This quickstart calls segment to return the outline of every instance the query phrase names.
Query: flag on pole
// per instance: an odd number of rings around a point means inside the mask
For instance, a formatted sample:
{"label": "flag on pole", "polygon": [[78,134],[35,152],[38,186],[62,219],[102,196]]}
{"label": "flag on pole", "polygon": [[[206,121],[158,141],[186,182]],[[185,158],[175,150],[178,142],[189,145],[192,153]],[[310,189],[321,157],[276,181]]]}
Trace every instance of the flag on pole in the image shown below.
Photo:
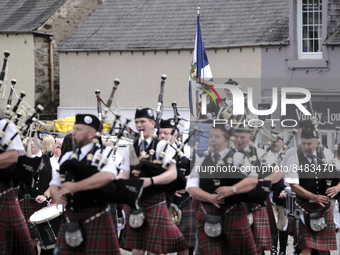
{"label": "flag on pole", "polygon": [[[210,66],[208,59],[203,42],[202,38],[200,22],[200,17],[199,8],[198,6],[197,24],[197,28],[193,58],[190,71],[189,82],[189,99],[190,111],[193,116],[197,117],[198,113],[197,112],[199,97],[197,88],[200,84],[213,85],[213,78]],[[202,96],[203,102],[201,103],[202,107],[206,107],[206,98]]]}

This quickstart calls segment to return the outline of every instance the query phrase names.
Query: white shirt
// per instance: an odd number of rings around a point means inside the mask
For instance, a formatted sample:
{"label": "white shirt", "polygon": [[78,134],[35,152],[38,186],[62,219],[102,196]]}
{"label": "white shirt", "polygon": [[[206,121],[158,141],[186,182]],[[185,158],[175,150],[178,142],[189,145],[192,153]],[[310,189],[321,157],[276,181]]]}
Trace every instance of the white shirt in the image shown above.
{"label": "white shirt", "polygon": [[[120,168],[126,171],[130,172],[130,148],[128,147],[124,149],[123,155],[123,159],[122,159]],[[166,153],[165,151],[165,155],[163,158],[163,164],[165,165],[170,162],[170,161],[174,156],[176,152],[176,150],[171,146],[167,146]],[[163,151],[166,144],[166,141],[164,140],[160,140],[157,145],[156,148],[156,159],[159,159],[160,153]],[[150,137],[146,140],[148,143],[148,147],[151,146],[152,141],[152,137]],[[138,143],[140,147],[141,142],[140,138],[138,142]],[[134,145],[129,145],[132,146]]]}
{"label": "white shirt", "polygon": [[[186,190],[191,187],[199,187],[199,173],[194,165],[192,169],[190,172],[189,178],[187,179]],[[222,159],[228,154],[229,150],[228,146],[227,148],[226,148],[220,152],[219,151],[220,157]],[[206,157],[202,157],[199,161],[196,161],[196,166],[201,166],[205,158]],[[214,154],[213,152],[210,156],[212,159],[213,161],[214,159]]]}
{"label": "white shirt", "polygon": [[[111,156],[108,159],[108,160],[106,165],[100,169],[100,171],[113,173],[115,177],[116,180],[117,176],[117,171],[116,166]],[[79,161],[80,161],[91,151],[93,147],[93,143],[89,143],[81,147],[81,152],[79,156]],[[55,177],[53,175],[50,185],[55,185],[60,187],[61,186],[61,182],[59,172],[58,172]],[[107,156],[111,149],[110,147],[106,147],[103,151],[101,160],[100,160],[98,165],[99,167],[101,166],[103,161]],[[73,152],[71,151],[65,153],[64,156],[63,156],[60,161],[60,165],[61,165],[67,160],[68,160]],[[100,149],[97,149],[92,160],[93,163],[96,159],[97,154],[100,153]],[[58,169],[59,171],[59,166]]]}
{"label": "white shirt", "polygon": [[[189,188],[194,187],[199,187],[199,173],[198,171],[199,167],[195,167],[195,165],[191,172],[189,177],[187,180],[186,190],[188,191]],[[233,161],[235,166],[238,166],[241,160],[244,156],[243,154],[239,152],[235,152],[233,156]],[[258,176],[258,173],[254,172],[250,172],[248,173],[244,172],[246,178],[247,176],[256,177]],[[251,164],[247,158],[245,158],[245,162],[243,166],[251,167]],[[224,155],[223,159],[225,157]]]}
{"label": "white shirt", "polygon": [[270,165],[274,163],[277,158],[278,158],[279,154],[282,151],[280,151],[277,153],[274,152],[270,150],[269,152],[268,150],[266,164]]}
{"label": "white shirt", "polygon": [[226,97],[225,101],[227,105],[230,105],[232,103],[233,99],[229,99]]}
{"label": "white shirt", "polygon": [[[299,168],[299,164],[298,159],[295,153],[288,158],[287,163],[287,172],[285,172],[285,182],[286,186],[289,186],[289,184],[299,184],[299,171],[293,171],[293,169],[297,169]],[[333,152],[332,154],[330,150],[325,148],[324,151],[325,158],[327,163],[330,164],[332,161],[334,157]],[[340,163],[338,159],[336,159],[336,162],[335,167],[338,172],[340,169]],[[308,157],[305,155],[310,163],[311,163],[312,159]],[[316,156],[316,152],[314,152],[313,155]]]}
{"label": "white shirt", "polygon": [[[16,136],[7,148],[6,151],[14,150],[18,151],[19,155],[20,156],[24,154],[25,150],[22,143],[20,136],[20,134],[17,134]],[[13,137],[13,135],[17,133],[18,130],[15,124],[11,122],[12,123],[9,123],[5,131],[4,137],[1,140],[1,146],[2,146]],[[0,131],[2,131],[6,123],[6,119],[2,119],[0,122]]]}

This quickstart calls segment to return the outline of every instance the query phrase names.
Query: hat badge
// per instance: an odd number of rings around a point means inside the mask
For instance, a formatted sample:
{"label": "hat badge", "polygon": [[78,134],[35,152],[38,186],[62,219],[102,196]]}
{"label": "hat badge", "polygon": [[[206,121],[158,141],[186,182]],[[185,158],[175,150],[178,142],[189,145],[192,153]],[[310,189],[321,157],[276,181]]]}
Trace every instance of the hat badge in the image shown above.
{"label": "hat badge", "polygon": [[84,121],[86,124],[91,124],[93,120],[92,119],[90,116],[85,116]]}
{"label": "hat badge", "polygon": [[172,118],[170,121],[170,125],[173,126],[175,126],[175,122]]}
{"label": "hat badge", "polygon": [[153,111],[150,109],[148,109],[147,112],[150,117],[154,116],[153,115]]}

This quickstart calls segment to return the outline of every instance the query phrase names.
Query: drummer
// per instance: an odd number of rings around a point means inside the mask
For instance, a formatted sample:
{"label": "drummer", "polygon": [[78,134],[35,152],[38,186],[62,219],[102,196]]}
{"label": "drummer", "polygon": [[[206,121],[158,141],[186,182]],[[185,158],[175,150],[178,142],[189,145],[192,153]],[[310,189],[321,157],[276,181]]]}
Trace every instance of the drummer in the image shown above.
{"label": "drummer", "polygon": [[[54,175],[56,175],[59,165],[55,158],[51,154],[49,156],[41,151],[46,149],[43,144],[43,135],[40,131],[32,131],[30,140],[28,138],[28,144],[31,148],[32,153],[32,157],[37,157],[41,158],[40,168],[38,172],[34,177],[34,182],[32,187],[28,187],[25,183],[22,183],[20,187],[18,197],[20,202],[20,206],[26,220],[27,222],[31,215],[37,211],[41,209],[47,205],[47,199],[50,198],[50,192],[49,183]],[[37,245],[35,233],[31,230],[32,241],[37,248],[40,254],[40,247]],[[39,139],[34,139],[35,132],[37,132],[36,137]]]}

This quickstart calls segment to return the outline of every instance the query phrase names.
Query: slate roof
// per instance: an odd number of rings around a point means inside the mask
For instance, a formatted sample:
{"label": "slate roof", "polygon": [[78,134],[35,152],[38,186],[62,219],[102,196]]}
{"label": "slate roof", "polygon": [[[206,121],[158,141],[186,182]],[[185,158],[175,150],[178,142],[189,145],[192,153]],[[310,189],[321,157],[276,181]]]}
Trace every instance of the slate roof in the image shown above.
{"label": "slate roof", "polygon": [[288,36],[289,13],[288,0],[208,0],[202,1],[180,0],[105,0],[79,28],[73,35],[66,40],[59,50],[125,50],[182,49],[192,49],[194,44],[197,19],[197,5],[201,8],[200,20],[202,31],[203,41],[206,48],[216,48],[240,45],[253,45],[275,43],[286,43]]}
{"label": "slate roof", "polygon": [[66,2],[66,0],[0,0],[0,8],[1,12],[0,19],[0,32],[6,33],[7,32],[31,32],[39,27],[54,13],[60,8],[60,6]]}

